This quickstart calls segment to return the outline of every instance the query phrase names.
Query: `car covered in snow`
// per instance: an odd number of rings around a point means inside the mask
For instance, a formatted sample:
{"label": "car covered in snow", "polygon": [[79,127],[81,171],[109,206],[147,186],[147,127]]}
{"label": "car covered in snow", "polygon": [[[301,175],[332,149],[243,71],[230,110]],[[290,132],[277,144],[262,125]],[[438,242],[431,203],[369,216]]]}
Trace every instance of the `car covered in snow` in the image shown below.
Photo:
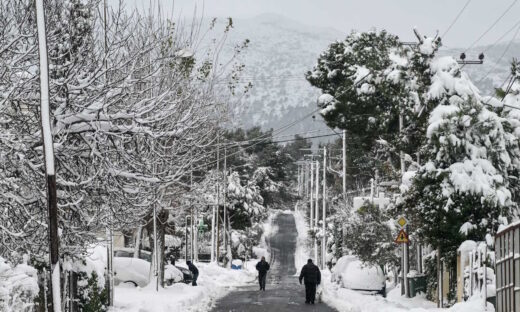
{"label": "car covered in snow", "polygon": [[364,263],[355,256],[344,256],[337,260],[336,264],[332,269],[332,273],[331,277],[332,281],[340,285],[340,287],[363,292],[369,294],[379,294],[386,298],[386,277],[382,269],[377,266]]}
{"label": "car covered in snow", "polygon": [[[114,283],[117,285],[122,283],[142,287],[146,286],[150,281],[150,271],[152,256],[151,252],[141,250],[138,258],[134,258],[134,249],[130,248],[116,248],[114,251],[113,263],[114,271]],[[187,283],[191,281],[191,272],[184,268],[167,264],[165,267],[164,279],[166,284],[170,285],[174,283],[183,282]],[[189,276],[187,276],[185,271],[189,272]]]}

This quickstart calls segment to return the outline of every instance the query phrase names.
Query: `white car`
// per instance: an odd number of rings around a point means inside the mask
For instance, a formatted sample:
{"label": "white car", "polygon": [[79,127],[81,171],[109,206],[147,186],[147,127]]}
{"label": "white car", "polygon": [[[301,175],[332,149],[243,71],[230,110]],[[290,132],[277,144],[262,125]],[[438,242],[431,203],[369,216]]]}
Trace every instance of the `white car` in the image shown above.
{"label": "white car", "polygon": [[[134,250],[131,248],[118,248],[114,250],[113,264],[114,270],[114,283],[117,285],[123,283],[136,286],[144,287],[150,282],[151,252],[141,250],[140,254],[140,258],[134,258]],[[170,285],[173,283],[182,282],[184,279],[184,275],[179,269],[172,265],[165,265],[165,272],[164,279],[166,284]]]}
{"label": "white car", "polygon": [[344,256],[337,260],[336,264],[332,269],[332,281],[337,283],[342,287],[370,294],[379,294],[385,297],[386,295],[386,277],[383,271],[380,267],[364,263],[355,256]]}

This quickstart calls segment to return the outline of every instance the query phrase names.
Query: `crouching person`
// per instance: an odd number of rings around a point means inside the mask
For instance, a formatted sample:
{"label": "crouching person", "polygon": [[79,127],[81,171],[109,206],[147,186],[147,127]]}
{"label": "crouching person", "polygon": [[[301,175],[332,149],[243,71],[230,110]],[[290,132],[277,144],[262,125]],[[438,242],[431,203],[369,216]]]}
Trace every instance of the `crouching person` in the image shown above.
{"label": "crouching person", "polygon": [[188,268],[191,272],[193,276],[192,281],[192,286],[197,286],[197,281],[199,273],[198,269],[197,268],[191,261],[187,261]]}

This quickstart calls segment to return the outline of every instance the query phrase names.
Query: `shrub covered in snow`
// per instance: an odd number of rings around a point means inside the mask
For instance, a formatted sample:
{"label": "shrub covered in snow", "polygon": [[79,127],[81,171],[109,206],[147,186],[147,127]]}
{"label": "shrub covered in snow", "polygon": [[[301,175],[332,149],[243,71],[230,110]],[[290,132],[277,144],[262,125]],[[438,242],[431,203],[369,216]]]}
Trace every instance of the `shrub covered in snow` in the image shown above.
{"label": "shrub covered in snow", "polygon": [[36,269],[27,264],[27,257],[23,258],[23,262],[15,265],[6,261],[4,258],[0,257],[0,311],[11,312],[17,312],[32,311],[35,299],[38,295],[39,289]]}
{"label": "shrub covered in snow", "polygon": [[375,264],[383,267],[385,264],[394,265],[398,265],[398,258],[395,252],[396,246],[393,240],[393,234],[388,222],[388,215],[377,206],[367,202],[356,211],[353,211],[347,222],[345,230],[344,242],[346,247],[357,255],[363,261],[371,264]]}

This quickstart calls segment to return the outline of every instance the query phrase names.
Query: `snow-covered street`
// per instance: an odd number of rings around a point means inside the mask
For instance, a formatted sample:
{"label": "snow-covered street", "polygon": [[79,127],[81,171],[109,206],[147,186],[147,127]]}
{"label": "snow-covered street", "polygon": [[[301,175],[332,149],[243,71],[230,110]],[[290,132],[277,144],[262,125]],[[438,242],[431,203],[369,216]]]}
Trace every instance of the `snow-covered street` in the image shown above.
{"label": "snow-covered street", "polygon": [[322,271],[323,289],[322,302],[310,307],[304,304],[304,288],[297,282],[298,265],[308,258],[307,252],[304,247],[306,228],[302,215],[297,212],[283,211],[273,214],[272,223],[269,228],[278,230],[271,232],[272,236],[265,238],[269,241],[271,268],[268,277],[268,285],[265,292],[259,291],[254,266],[257,260],[248,262],[244,270],[231,270],[212,264],[197,263],[201,273],[198,287],[193,287],[182,283],[169,286],[156,292],[153,286],[142,288],[123,286],[116,287],[116,301],[113,311],[133,311],[138,312],[159,311],[211,311],[215,312],[236,311],[318,311],[362,312],[439,312],[443,311],[456,312],[484,312],[482,301],[477,298],[469,302],[458,304],[449,309],[437,309],[435,303],[427,300],[423,294],[409,299],[402,297],[400,287],[389,288],[386,299],[378,295],[368,295],[361,292],[343,288],[331,282],[330,271]]}

